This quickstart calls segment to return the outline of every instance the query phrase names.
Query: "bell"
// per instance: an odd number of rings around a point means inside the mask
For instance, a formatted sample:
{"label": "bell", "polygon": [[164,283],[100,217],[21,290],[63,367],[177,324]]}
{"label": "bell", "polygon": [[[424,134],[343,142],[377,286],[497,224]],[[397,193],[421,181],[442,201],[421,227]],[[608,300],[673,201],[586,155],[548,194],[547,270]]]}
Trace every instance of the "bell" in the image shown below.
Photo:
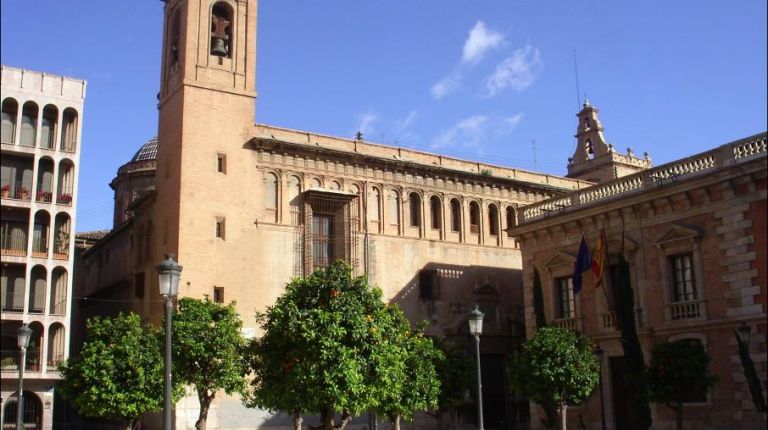
{"label": "bell", "polygon": [[224,57],[228,55],[226,43],[225,39],[217,37],[213,37],[212,40],[211,54],[217,56]]}

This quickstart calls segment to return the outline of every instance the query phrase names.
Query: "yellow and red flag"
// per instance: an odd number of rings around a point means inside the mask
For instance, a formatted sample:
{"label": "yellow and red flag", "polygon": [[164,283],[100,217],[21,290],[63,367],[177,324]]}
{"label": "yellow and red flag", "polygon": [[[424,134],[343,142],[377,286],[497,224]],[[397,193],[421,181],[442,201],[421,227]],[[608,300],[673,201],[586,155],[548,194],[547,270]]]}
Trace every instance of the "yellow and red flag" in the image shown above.
{"label": "yellow and red flag", "polygon": [[598,287],[602,284],[606,267],[606,236],[604,227],[602,227],[600,231],[600,235],[597,243],[594,248],[593,252],[591,269],[593,273],[597,278],[596,287]]}

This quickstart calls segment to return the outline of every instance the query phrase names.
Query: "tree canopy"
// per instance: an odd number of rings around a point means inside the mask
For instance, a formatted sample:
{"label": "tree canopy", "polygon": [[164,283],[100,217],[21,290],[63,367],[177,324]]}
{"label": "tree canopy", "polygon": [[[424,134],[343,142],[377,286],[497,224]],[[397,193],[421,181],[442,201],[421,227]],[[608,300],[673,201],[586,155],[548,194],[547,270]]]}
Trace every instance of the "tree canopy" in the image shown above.
{"label": "tree canopy", "polygon": [[682,429],[683,415],[683,404],[696,396],[706,396],[706,392],[716,381],[715,377],[708,370],[710,359],[701,342],[693,339],[685,339],[676,341],[660,343],[653,348],[651,361],[648,370],[648,376],[652,400],[666,404],[676,412],[677,429]]}
{"label": "tree canopy", "polygon": [[591,340],[572,331],[556,327],[543,327],[533,337],[526,342],[516,368],[513,369],[512,380],[516,388],[538,404],[556,404],[560,415],[560,429],[565,430],[566,409],[568,404],[578,404],[588,397],[598,382],[600,365],[592,349]]}
{"label": "tree canopy", "polygon": [[133,422],[146,412],[158,411],[162,408],[164,388],[163,377],[162,338],[157,328],[143,325],[139,316],[135,314],[121,314],[114,318],[92,318],[87,321],[87,338],[80,353],[71,357],[59,366],[63,379],[57,385],[57,391],[84,416],[105,418]]}
{"label": "tree canopy", "polygon": [[188,298],[180,299],[173,320],[173,357],[174,373],[179,381],[194,386],[200,403],[200,411],[196,427],[201,430],[206,428],[208,410],[218,390],[224,390],[227,394],[242,393],[245,388],[246,367],[241,358],[245,342],[240,332],[242,324],[233,304],[226,305],[212,302],[207,297],[203,300]]}
{"label": "tree canopy", "polygon": [[342,412],[340,427],[344,427],[352,415],[371,409],[399,414],[435,404],[437,395],[435,369],[429,369],[429,361],[440,353],[430,351],[431,341],[412,331],[399,308],[383,303],[380,289],[369,287],[365,277],[353,277],[351,267],[341,261],[326,268],[317,270],[309,277],[293,279],[276,303],[257,317],[264,331],[264,336],[250,344],[247,356],[254,378],[245,401],[247,406],[294,413],[294,426],[300,425],[300,414],[320,413],[326,430],[333,427],[335,412]]}

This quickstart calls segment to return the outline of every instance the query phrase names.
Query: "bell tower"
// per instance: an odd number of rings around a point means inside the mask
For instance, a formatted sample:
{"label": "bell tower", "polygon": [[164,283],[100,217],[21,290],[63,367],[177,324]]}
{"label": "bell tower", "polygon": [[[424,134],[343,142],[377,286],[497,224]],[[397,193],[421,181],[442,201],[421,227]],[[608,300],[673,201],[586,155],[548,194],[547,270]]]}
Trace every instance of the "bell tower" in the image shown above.
{"label": "bell tower", "polygon": [[577,115],[578,121],[576,136],[577,144],[574,154],[569,160],[567,177],[594,182],[604,182],[634,173],[651,167],[651,161],[647,153],[642,159],[635,156],[629,147],[626,155],[616,152],[611,144],[607,143],[603,134],[604,129],[598,115],[599,110],[586,99],[581,110]]}

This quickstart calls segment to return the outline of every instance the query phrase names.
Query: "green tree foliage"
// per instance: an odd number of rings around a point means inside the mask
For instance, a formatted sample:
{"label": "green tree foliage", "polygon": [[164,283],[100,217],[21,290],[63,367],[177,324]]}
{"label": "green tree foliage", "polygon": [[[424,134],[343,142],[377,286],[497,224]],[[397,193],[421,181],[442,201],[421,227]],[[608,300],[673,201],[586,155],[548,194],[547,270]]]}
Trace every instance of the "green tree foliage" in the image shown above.
{"label": "green tree foliage", "polygon": [[534,268],[533,281],[533,303],[537,329],[547,326],[544,305],[541,282],[541,279],[537,268]]}
{"label": "green tree foliage", "polygon": [[438,377],[440,381],[440,393],[438,399],[438,405],[442,408],[451,408],[459,406],[464,402],[467,392],[476,380],[476,376],[474,363],[464,350],[464,349],[446,340],[436,340],[436,345],[443,353],[444,359],[439,361],[437,365]]}
{"label": "green tree foliage", "polygon": [[561,430],[566,430],[566,412],[568,404],[578,404],[587,398],[598,383],[600,366],[592,350],[591,340],[572,331],[556,327],[546,327],[539,329],[535,336],[526,342],[516,368],[513,369],[512,380],[515,388],[537,403],[557,405]]}
{"label": "green tree foliage", "polygon": [[627,368],[627,373],[625,379],[628,390],[633,400],[637,423],[643,428],[650,428],[652,421],[649,402],[649,395],[644,358],[636,327],[634,293],[631,283],[629,264],[620,252],[617,278],[613,287],[616,304],[615,314],[621,335],[621,342],[624,352]]}
{"label": "green tree foliage", "polygon": [[200,405],[200,413],[195,427],[199,430],[205,430],[209,408],[218,390],[223,390],[228,394],[243,393],[246,385],[244,378],[247,370],[241,358],[245,342],[240,332],[242,324],[233,304],[226,305],[212,302],[207,297],[203,300],[184,298],[180,299],[173,320],[173,353],[174,375],[182,383],[194,385]]}
{"label": "green tree foliage", "polygon": [[677,430],[683,430],[683,403],[694,393],[705,393],[716,382],[716,378],[709,372],[708,367],[710,359],[703,346],[700,342],[692,340],[680,340],[673,342],[667,342],[656,345],[653,349],[652,356],[648,371],[648,378],[651,391],[651,396],[654,401],[667,404],[676,414]]}
{"label": "green tree foliage", "polygon": [[[399,308],[383,304],[381,290],[369,287],[364,277],[353,278],[350,266],[338,261],[327,268],[315,271],[310,277],[294,279],[286,288],[286,292],[265,313],[256,315],[264,331],[264,336],[250,344],[247,359],[254,376],[249,392],[244,401],[247,406],[294,413],[294,428],[300,427],[302,414],[320,413],[323,429],[345,428],[352,415],[371,409],[406,413],[410,409],[434,404],[437,394],[430,371],[424,369],[425,363],[416,363],[419,357],[436,357],[438,353],[428,352],[431,342],[410,330]],[[417,398],[399,400],[399,404],[389,402],[407,390]],[[410,365],[416,366],[417,371],[424,374],[424,378],[409,369]],[[335,425],[335,414],[341,411],[341,422]]]}
{"label": "green tree foliage", "polygon": [[57,384],[57,391],[84,416],[119,420],[132,423],[146,412],[158,411],[162,408],[164,388],[163,377],[162,337],[156,328],[142,325],[140,317],[135,314],[121,314],[114,318],[92,318],[87,321],[87,338],[80,353],[60,365],[63,380]]}

